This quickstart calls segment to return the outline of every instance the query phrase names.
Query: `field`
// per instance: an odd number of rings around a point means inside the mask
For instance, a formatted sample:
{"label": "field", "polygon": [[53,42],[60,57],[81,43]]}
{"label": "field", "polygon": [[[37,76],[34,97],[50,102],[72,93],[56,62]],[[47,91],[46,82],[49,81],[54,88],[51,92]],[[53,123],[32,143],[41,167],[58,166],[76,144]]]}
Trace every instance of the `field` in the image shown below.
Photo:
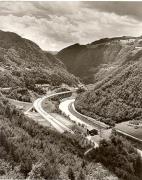
{"label": "field", "polygon": [[140,127],[136,129],[135,127],[127,125],[130,123],[128,122],[123,122],[121,123],[120,123],[116,125],[116,129],[117,129],[124,132],[125,133],[126,133],[139,139],[142,140],[142,127]]}

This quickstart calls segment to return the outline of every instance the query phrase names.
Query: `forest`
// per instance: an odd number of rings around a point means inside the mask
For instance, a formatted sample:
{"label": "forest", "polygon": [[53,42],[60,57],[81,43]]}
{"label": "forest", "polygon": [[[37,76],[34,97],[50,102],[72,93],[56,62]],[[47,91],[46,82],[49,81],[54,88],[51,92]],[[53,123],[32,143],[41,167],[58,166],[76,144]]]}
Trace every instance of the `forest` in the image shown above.
{"label": "forest", "polygon": [[141,62],[135,62],[121,68],[116,74],[106,78],[102,82],[100,81],[93,90],[87,91],[85,93],[81,93],[76,99],[75,104],[76,109],[80,112],[84,114],[92,117],[99,121],[105,122],[107,124],[114,126],[115,123],[117,123],[130,120],[141,120],[142,116],[142,66]]}
{"label": "forest", "polygon": [[108,178],[112,176],[117,179],[117,177],[111,173],[99,163],[95,163],[84,158],[84,151],[91,146],[85,142],[84,139],[80,134],[76,134],[72,135],[67,133],[61,134],[46,127],[41,126],[29,118],[24,115],[21,111],[17,110],[14,106],[10,105],[7,99],[1,96],[0,101],[0,162],[1,160],[0,169],[0,177],[8,179],[9,178],[22,179],[26,178],[33,179],[41,179],[58,180],[62,179],[69,180],[82,180],[88,178],[104,179]]}
{"label": "forest", "polygon": [[87,158],[91,160],[94,159],[95,162],[100,162],[105,166],[111,171],[115,173],[120,179],[129,180],[141,180],[142,178],[142,160],[141,156],[137,153],[137,151],[130,143],[130,142],[120,136],[113,134],[112,135],[109,141],[104,139],[100,141],[99,147],[93,150],[86,156],[88,156]]}
{"label": "forest", "polygon": [[41,90],[36,88],[35,84],[49,84],[55,86],[62,85],[60,84],[65,83],[69,85],[77,85],[79,81],[74,75],[69,73],[64,65],[61,61],[51,54],[47,52],[42,50],[38,45],[31,41],[27,39],[22,38],[22,37],[15,33],[9,32],[0,31],[0,83],[1,81],[0,87],[3,88],[16,87],[27,88],[31,90],[33,90],[37,92]]}

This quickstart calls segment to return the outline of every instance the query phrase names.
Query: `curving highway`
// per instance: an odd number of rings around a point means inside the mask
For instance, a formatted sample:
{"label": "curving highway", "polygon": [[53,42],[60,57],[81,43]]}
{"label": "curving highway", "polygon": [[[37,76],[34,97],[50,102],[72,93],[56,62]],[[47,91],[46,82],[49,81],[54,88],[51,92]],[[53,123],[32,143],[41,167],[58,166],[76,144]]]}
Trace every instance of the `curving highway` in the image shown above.
{"label": "curving highway", "polygon": [[[81,116],[83,115],[77,112],[76,111],[73,105],[73,101],[74,103],[75,99],[66,99],[66,100],[61,102],[59,106],[59,109],[63,112],[71,118],[69,119],[71,119],[77,122],[77,123],[81,123],[85,125],[89,125],[85,123],[87,122],[82,121],[83,116]],[[142,150],[138,149],[137,150],[138,152],[141,156],[142,158]],[[95,143],[95,147],[98,147],[98,143],[96,143],[94,139],[91,141]],[[91,149],[89,149],[89,150],[85,152],[85,155],[91,151]],[[102,124],[95,124],[98,125],[102,126],[101,125],[103,126],[100,128],[104,128],[104,125]],[[91,139],[90,135],[88,138],[87,136],[88,140],[92,140]]]}
{"label": "curving highway", "polygon": [[84,115],[80,113],[77,111],[76,110],[74,106],[74,103],[75,99],[73,98],[71,99],[66,99],[66,100],[61,102],[59,106],[59,109],[67,115],[73,120],[77,122],[78,123],[84,124],[85,126],[89,127],[89,126],[95,129],[101,130],[99,129],[105,129],[109,128],[109,126],[99,121],[99,122],[92,118]]}
{"label": "curving highway", "polygon": [[[74,121],[78,124],[83,124],[88,128],[90,127],[93,128],[91,127],[95,128],[95,127],[90,125],[82,120],[82,118],[80,118],[74,114],[74,113],[70,111],[70,107],[69,107],[71,103],[73,103],[75,99],[71,98],[73,99],[66,99],[66,100],[61,102],[59,106],[59,109],[68,116],[69,116],[69,118],[73,121]],[[89,135],[85,138],[87,139],[94,144],[94,147],[92,148],[95,148],[99,146],[97,142],[93,140],[95,139],[91,138],[93,137]],[[85,154],[88,153],[87,151]],[[89,149],[88,151],[90,151]]]}
{"label": "curving highway", "polygon": [[74,132],[69,128],[59,121],[45,111],[44,110],[42,107],[42,103],[44,99],[55,96],[68,93],[72,91],[65,91],[67,92],[62,92],[54,94],[47,96],[41,97],[43,98],[38,98],[38,99],[34,101],[33,106],[40,115],[45,119],[51,123],[51,124],[58,132],[63,133],[66,131],[67,131],[73,134]]}
{"label": "curving highway", "polygon": [[[65,94],[73,91],[65,91],[67,92],[62,92],[53,94],[51,95],[45,96],[34,101],[33,106],[37,112],[53,126],[58,132],[63,133],[66,131],[70,132],[70,133],[74,134],[74,132],[68,127],[46,112],[42,107],[42,103],[44,99],[59,95]],[[88,122],[87,124],[84,120],[83,122],[81,117],[81,120],[79,116],[76,116],[76,110],[74,108],[73,103],[75,99],[66,99],[66,100],[61,102],[59,106],[59,109],[63,112],[68,116],[69,116],[71,120],[76,121],[78,123],[83,124],[88,126]],[[94,147],[98,147],[98,143],[94,141],[95,140],[90,138],[92,137],[88,136],[86,138],[94,143]],[[142,151],[138,149],[137,150],[142,157]],[[90,148],[89,150],[85,152],[85,155],[92,150]],[[98,124],[101,126],[102,125],[102,128],[104,128],[103,124],[102,124]],[[71,112],[74,111],[75,113]],[[96,125],[98,125],[97,123]]]}

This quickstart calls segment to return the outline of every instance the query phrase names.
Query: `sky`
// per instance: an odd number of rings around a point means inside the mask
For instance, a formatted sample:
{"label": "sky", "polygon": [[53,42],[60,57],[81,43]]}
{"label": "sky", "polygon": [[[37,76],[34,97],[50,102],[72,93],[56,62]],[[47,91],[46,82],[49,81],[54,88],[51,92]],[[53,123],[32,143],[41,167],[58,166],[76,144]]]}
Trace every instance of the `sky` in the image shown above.
{"label": "sky", "polygon": [[73,1],[64,2],[60,1],[56,2],[43,2],[38,1],[34,2],[24,2],[20,1],[18,2],[0,2],[0,29],[6,31],[11,31],[17,33],[23,37],[31,40],[38,44],[43,50],[52,51],[58,51],[72,44],[76,43],[85,44],[90,43],[101,38],[109,37],[124,36],[122,35],[131,36],[142,36],[142,2],[105,2]]}

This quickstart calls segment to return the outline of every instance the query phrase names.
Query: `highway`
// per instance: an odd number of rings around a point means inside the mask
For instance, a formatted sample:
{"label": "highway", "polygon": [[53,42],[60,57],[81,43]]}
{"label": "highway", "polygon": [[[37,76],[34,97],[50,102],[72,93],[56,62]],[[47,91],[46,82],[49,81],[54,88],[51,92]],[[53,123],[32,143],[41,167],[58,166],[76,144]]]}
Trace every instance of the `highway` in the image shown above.
{"label": "highway", "polygon": [[[75,99],[71,98],[73,99],[66,99],[66,100],[61,102],[59,106],[59,109],[68,116],[69,116],[70,119],[78,124],[83,124],[88,128],[89,127],[93,127],[91,126],[85,122],[81,119],[76,116],[71,112],[69,107],[72,102],[74,102]],[[94,147],[92,148],[94,148],[98,147],[98,143],[91,138],[93,137],[89,135],[85,138],[87,139],[93,143],[94,143]]]}
{"label": "highway", "polygon": [[[49,95],[47,95],[34,101],[33,106],[36,111],[45,119],[55,128],[58,132],[63,133],[66,131],[67,131],[73,134],[74,133],[70,128],[66,126],[55,118],[49,114],[42,108],[42,104],[43,100],[44,100],[51,97],[64,94],[71,92],[72,91],[67,91],[65,92],[61,92]],[[82,119],[80,115],[83,115],[79,113],[79,116],[76,116],[78,112],[75,109],[73,105],[75,99],[71,98],[73,99],[67,99],[59,104],[59,109],[66,114],[69,118],[77,123],[83,124],[87,127],[88,126],[92,126],[90,125],[84,121]],[[94,148],[98,147],[98,143],[94,141],[95,140],[90,137],[92,136],[87,136],[86,138],[94,143]],[[142,151],[138,149],[137,150],[141,156],[142,158]],[[104,125],[102,124],[98,124],[101,126],[102,125],[101,129],[102,128],[104,128]],[[91,149],[87,151],[86,150],[85,155],[91,150]],[[95,123],[95,125],[99,125],[97,124]],[[74,111],[75,113],[72,112]]]}
{"label": "highway", "polygon": [[72,114],[69,109],[69,104],[75,100],[72,99],[66,99],[66,100],[61,102],[59,105],[59,109],[68,116],[69,116],[69,117],[71,120],[81,124],[87,125],[87,124]]}
{"label": "highway", "polygon": [[[77,113],[78,113],[75,109],[74,106],[71,108],[70,109],[71,103],[72,105],[75,100],[76,99],[66,99],[66,100],[61,102],[59,106],[59,109],[63,112],[68,116],[69,116],[71,120],[76,121],[78,123],[85,124],[83,125],[88,125],[86,122],[82,121],[81,115],[83,114],[80,114],[79,112],[80,118],[79,117]],[[98,143],[95,142],[94,139],[92,141],[91,136],[87,136],[87,139],[90,140],[95,143],[95,147],[98,147]],[[138,149],[137,150],[138,152],[141,156],[142,158],[142,150]],[[92,150],[90,148],[89,150],[85,152],[85,155]]]}
{"label": "highway", "polygon": [[86,126],[93,126],[91,127],[98,130],[103,129],[107,129],[109,126],[92,118],[86,116],[76,111],[75,106],[74,108],[74,103],[75,99],[71,98],[73,99],[66,99],[66,101],[62,101],[59,106],[59,109],[67,115],[73,120],[74,120],[79,123],[84,124]]}
{"label": "highway", "polygon": [[63,133],[66,131],[67,131],[73,134],[74,132],[69,128],[59,121],[45,111],[43,110],[42,105],[43,100],[48,98],[51,97],[67,93],[69,93],[69,91],[65,92],[62,92],[54,94],[47,96],[41,97],[43,98],[38,98],[38,99],[34,101],[33,106],[38,113],[48,121],[51,123],[51,124],[58,132]]}

